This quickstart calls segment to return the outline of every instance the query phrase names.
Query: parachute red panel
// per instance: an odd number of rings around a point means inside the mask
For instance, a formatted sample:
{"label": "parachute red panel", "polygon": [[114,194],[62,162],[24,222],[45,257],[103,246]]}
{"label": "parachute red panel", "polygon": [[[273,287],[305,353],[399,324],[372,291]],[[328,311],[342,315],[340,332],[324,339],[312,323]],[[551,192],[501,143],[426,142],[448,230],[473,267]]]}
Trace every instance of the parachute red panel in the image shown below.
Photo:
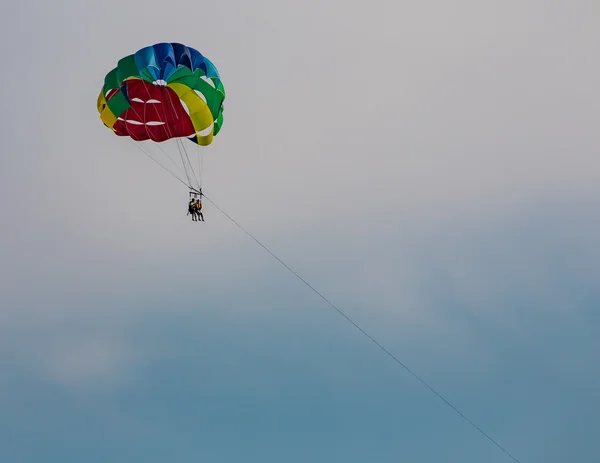
{"label": "parachute red panel", "polygon": [[195,134],[194,126],[181,101],[177,95],[171,88],[153,85],[142,80],[137,79],[127,81],[124,86],[131,106],[120,116],[114,126],[115,134],[122,136],[130,136],[134,141],[150,140],[161,142],[176,137],[189,137]]}

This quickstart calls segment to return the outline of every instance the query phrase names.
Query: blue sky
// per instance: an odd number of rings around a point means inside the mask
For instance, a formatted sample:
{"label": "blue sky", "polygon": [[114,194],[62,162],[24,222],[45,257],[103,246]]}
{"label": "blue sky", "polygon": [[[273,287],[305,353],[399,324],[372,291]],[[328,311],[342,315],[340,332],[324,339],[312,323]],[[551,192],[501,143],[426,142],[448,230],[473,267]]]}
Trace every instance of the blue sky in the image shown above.
{"label": "blue sky", "polygon": [[223,131],[205,152],[205,191],[218,204],[354,320],[522,462],[598,461],[600,285],[600,178],[596,44],[599,7],[595,2],[433,2],[304,2],[300,4],[264,1],[199,4],[195,1],[107,3],[90,6],[67,0],[61,8],[34,1],[3,5],[2,36],[12,68],[3,85],[3,153],[0,180],[4,214],[0,256],[0,460],[17,463],[52,462],[208,461],[212,462],[413,461],[507,462],[512,461],[383,353],[207,202],[204,225],[191,223],[185,213],[187,190],[130,145],[107,132],[97,117],[95,101],[104,76],[117,59],[145,45],[171,39],[190,44],[205,52],[219,68],[228,94]]}

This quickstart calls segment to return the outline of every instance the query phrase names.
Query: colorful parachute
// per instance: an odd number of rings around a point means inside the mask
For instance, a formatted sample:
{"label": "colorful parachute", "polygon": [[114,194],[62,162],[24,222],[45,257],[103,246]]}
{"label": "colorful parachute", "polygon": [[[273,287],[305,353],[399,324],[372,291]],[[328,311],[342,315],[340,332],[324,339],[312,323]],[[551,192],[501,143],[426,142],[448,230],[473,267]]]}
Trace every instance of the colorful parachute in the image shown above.
{"label": "colorful parachute", "polygon": [[97,108],[102,122],[118,136],[128,137],[135,142],[163,142],[172,140],[177,146],[181,160],[180,164],[159,145],[161,150],[187,179],[187,181],[155,157],[152,146],[145,143],[137,143],[138,147],[173,175],[194,190],[201,189],[201,153],[198,149],[198,173],[196,173],[182,138],[188,138],[199,147],[210,145],[222,127],[225,90],[217,70],[212,62],[195,49],[179,43],[158,43],[141,49],[135,53],[119,60],[117,66],[106,75],[103,87],[97,99]]}
{"label": "colorful parachute", "polygon": [[159,43],[140,50],[119,60],[117,66],[106,75],[103,88],[98,98],[97,105],[101,120],[119,136],[128,136],[137,141],[150,139],[159,142],[178,137],[186,137],[200,145],[209,145],[221,129],[223,121],[223,102],[225,98],[225,91],[218,72],[214,64],[196,50],[178,43]]}

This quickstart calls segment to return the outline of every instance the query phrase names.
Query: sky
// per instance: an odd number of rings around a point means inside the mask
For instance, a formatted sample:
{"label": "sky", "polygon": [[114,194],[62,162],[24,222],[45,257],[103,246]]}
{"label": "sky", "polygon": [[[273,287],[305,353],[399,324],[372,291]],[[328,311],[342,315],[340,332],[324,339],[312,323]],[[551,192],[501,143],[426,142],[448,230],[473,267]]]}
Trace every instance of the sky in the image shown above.
{"label": "sky", "polygon": [[[234,223],[240,225],[522,463],[596,462],[600,460],[600,339],[600,188],[599,3],[595,0],[486,0],[366,2],[261,0],[208,2],[139,0],[94,2],[24,0],[0,5],[0,29],[4,66],[0,186],[3,213],[0,241],[0,460],[13,463],[128,462],[428,462],[499,463],[513,461],[368,339]],[[227,93],[223,129],[204,153],[205,224],[186,217],[188,190],[123,138],[116,137],[100,122],[95,105],[105,75],[124,56],[160,41],[182,42],[200,50],[218,67]]]}

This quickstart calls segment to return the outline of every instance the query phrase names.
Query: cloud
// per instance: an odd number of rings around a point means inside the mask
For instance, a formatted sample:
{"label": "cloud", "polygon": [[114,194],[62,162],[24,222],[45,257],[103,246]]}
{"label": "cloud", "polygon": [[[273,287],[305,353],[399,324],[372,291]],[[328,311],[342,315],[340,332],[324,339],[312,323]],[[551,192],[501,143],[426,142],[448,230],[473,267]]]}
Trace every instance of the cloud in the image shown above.
{"label": "cloud", "polygon": [[123,327],[110,329],[111,321],[100,317],[82,317],[70,316],[52,320],[46,319],[44,323],[29,322],[13,323],[11,332],[4,330],[3,335],[4,355],[0,356],[0,364],[2,369],[9,372],[13,369],[29,377],[31,381],[67,391],[75,397],[95,396],[113,393],[127,387],[136,380],[139,368],[152,357],[148,348],[144,347],[143,351],[126,337],[127,330],[123,331]]}
{"label": "cloud", "polygon": [[41,364],[41,369],[49,380],[76,391],[100,389],[120,385],[129,379],[137,357],[135,351],[123,341],[114,340],[109,338],[88,338],[72,340],[55,340],[53,344],[39,360]]}

